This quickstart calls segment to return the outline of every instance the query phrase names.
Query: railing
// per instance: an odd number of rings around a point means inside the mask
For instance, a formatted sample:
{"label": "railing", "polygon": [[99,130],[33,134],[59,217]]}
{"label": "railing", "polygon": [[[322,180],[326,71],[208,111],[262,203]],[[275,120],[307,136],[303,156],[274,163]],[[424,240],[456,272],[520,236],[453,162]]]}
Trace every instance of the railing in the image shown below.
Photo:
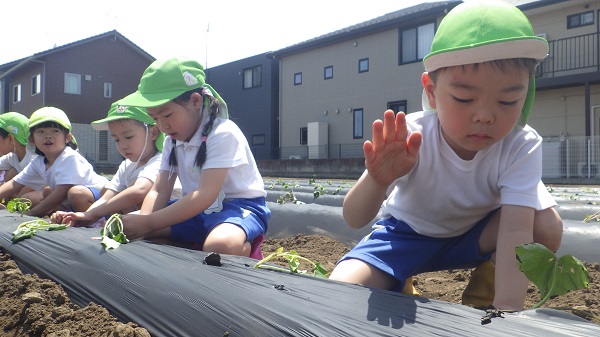
{"label": "railing", "polygon": [[[600,136],[586,137],[572,137],[565,136],[561,137],[545,137],[542,144],[543,157],[542,168],[542,177],[545,183],[586,184],[600,184]],[[320,146],[301,146],[280,148],[280,159],[321,159],[344,158],[358,158],[363,156],[362,144],[331,144]]]}
{"label": "railing", "polygon": [[549,55],[539,66],[536,74],[540,77],[554,77],[592,71],[600,71],[600,64],[599,60],[600,48],[600,33],[589,34],[549,41]]}

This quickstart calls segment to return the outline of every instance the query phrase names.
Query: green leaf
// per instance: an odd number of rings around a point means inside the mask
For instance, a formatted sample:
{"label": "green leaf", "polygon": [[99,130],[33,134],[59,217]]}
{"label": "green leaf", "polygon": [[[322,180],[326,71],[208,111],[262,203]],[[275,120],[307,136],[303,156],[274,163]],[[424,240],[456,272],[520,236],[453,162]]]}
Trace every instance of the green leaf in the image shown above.
{"label": "green leaf", "polygon": [[315,262],[314,265],[314,269],[313,276],[322,278],[326,278],[327,272],[328,272],[319,262]]}
{"label": "green leaf", "polygon": [[532,244],[523,244],[515,249],[520,270],[525,274],[528,279],[536,285],[541,294],[542,300],[533,307],[538,308],[550,298],[562,295],[572,290],[589,288],[589,277],[588,272],[583,263],[576,258],[570,255],[565,255],[558,259],[555,254],[539,243]]}

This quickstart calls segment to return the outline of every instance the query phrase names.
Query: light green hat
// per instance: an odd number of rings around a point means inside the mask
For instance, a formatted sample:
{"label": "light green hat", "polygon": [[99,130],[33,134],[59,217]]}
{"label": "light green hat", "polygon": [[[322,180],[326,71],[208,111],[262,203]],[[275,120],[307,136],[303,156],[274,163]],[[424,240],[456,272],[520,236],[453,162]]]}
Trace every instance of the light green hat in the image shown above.
{"label": "light green hat", "polygon": [[[136,120],[148,125],[156,125],[155,121],[148,115],[146,109],[138,107],[120,105],[120,102],[115,102],[111,105],[106,118],[98,120],[92,122],[91,125],[95,130],[108,130],[108,122],[126,119],[131,119]],[[162,152],[163,144],[165,138],[164,133],[160,132],[155,142],[157,149]]]}
{"label": "light green hat", "polygon": [[154,61],[144,72],[141,78],[137,91],[122,99],[120,103],[127,106],[152,107],[160,106],[169,102],[186,92],[198,88],[204,88],[202,94],[214,96],[219,100],[219,117],[228,118],[228,111],[226,103],[216,91],[208,84],[205,81],[206,76],[202,65],[196,61],[189,59],[175,57],[167,59]]}
{"label": "light green hat", "polygon": [[7,112],[0,115],[0,127],[13,136],[20,144],[24,145],[28,145],[29,129],[29,119],[25,116],[20,113],[16,112]]}
{"label": "light green hat", "polygon": [[[541,62],[548,54],[548,42],[543,38],[535,36],[533,29],[527,17],[516,7],[503,1],[487,0],[472,0],[461,4],[453,8],[442,20],[434,37],[430,53],[423,60],[426,71],[431,72],[441,68],[462,65],[479,63],[502,59],[523,58],[530,58]],[[520,125],[526,124],[535,97],[535,76],[532,75],[529,82],[528,92],[521,116]]]}
{"label": "light green hat", "polygon": [[66,114],[62,110],[55,107],[43,107],[33,112],[29,119],[29,127],[30,129],[35,126],[45,122],[55,122],[67,129],[70,132],[72,128],[69,120]]}

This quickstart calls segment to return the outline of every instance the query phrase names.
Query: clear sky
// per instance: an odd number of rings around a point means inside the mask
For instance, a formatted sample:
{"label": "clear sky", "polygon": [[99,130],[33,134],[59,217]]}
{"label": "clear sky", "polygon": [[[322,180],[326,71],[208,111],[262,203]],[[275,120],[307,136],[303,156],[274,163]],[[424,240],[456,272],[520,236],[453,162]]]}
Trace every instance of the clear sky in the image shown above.
{"label": "clear sky", "polygon": [[32,0],[28,1],[2,1],[0,64],[6,63],[115,29],[138,46],[156,58],[179,56],[193,57],[209,68],[262,53],[276,50],[420,3],[427,0],[307,0],[301,1],[279,0],[153,0]]}

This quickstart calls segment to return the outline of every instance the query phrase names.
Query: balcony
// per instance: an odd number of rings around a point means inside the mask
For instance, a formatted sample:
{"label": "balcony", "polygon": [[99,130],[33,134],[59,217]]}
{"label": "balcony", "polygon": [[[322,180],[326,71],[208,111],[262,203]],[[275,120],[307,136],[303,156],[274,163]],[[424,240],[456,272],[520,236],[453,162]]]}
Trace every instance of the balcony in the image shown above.
{"label": "balcony", "polygon": [[599,60],[600,50],[600,33],[593,33],[572,37],[549,41],[549,55],[540,65],[537,70],[536,75],[540,78],[552,78],[562,76],[596,72],[600,72],[600,64]]}

